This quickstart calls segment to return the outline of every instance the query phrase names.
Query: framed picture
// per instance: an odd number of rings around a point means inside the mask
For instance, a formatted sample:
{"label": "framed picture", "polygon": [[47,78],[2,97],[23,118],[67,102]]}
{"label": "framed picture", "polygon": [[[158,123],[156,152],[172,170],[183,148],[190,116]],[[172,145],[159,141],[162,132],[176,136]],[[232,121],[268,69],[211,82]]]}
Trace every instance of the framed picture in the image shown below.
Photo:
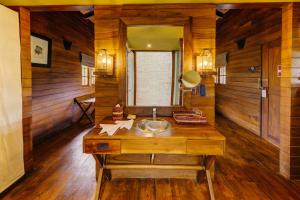
{"label": "framed picture", "polygon": [[37,67],[45,67],[50,68],[51,66],[51,57],[52,41],[51,39],[41,35],[35,33],[31,33],[31,60],[32,66]]}

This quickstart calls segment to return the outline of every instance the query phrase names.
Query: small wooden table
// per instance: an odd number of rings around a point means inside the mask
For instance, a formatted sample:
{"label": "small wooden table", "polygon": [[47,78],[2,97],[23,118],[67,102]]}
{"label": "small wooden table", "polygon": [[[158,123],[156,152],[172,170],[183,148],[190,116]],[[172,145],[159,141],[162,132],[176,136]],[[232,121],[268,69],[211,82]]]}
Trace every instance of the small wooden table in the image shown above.
{"label": "small wooden table", "polygon": [[93,108],[92,112],[89,113],[90,108],[95,104],[95,98],[93,97],[94,98],[82,99],[84,100],[79,100],[76,98],[75,97],[74,102],[78,105],[82,112],[82,114],[78,121],[79,123],[83,118],[85,115],[86,117],[90,122],[90,123],[94,123],[94,120],[92,116],[94,114],[95,110],[95,108]]}
{"label": "small wooden table", "polygon": [[[171,128],[166,132],[155,135],[143,134],[136,127],[136,123],[144,118],[137,118],[131,130],[124,129],[120,129],[112,136],[108,136],[104,134],[99,135],[100,131],[100,128],[95,128],[85,135],[83,141],[83,149],[84,153],[93,154],[96,161],[96,172],[97,184],[95,198],[97,200],[99,199],[102,178],[104,169],[110,178],[110,174],[109,170],[114,169],[175,169],[205,171],[211,199],[214,199],[214,195],[212,182],[214,171],[214,162],[217,155],[223,155],[225,150],[225,137],[218,132],[213,126],[207,125],[192,126],[188,125],[182,125],[176,124],[173,118],[169,118],[165,118],[171,123]],[[174,164],[170,165],[154,164],[155,154],[169,154],[196,155],[202,157],[204,162],[200,165],[182,165]],[[124,163],[120,164],[107,163],[106,157],[111,154],[151,154],[151,162],[148,164],[128,164]],[[101,123],[112,123],[112,120],[106,119]]]}

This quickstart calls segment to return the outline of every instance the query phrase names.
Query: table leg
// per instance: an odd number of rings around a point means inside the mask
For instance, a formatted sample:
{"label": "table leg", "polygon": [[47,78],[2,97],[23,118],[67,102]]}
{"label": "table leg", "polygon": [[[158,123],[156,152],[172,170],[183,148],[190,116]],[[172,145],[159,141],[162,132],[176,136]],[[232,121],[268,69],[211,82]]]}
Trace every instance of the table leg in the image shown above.
{"label": "table leg", "polygon": [[112,178],[111,171],[110,169],[105,169],[105,173],[104,173],[106,178],[107,178],[108,181],[111,181]]}
{"label": "table leg", "polygon": [[208,185],[210,195],[210,199],[213,200],[215,200],[214,192],[211,178],[210,170],[205,170],[206,172],[206,174]]}
{"label": "table leg", "polygon": [[98,179],[100,167],[101,169],[102,165],[101,161],[102,163],[101,159],[102,159],[101,155],[93,155],[93,156],[95,160],[95,174],[96,182]]}
{"label": "table leg", "polygon": [[[197,170],[197,175],[196,180],[198,184],[202,183],[204,181],[205,177],[206,176],[204,171],[203,170],[199,170],[198,172]],[[203,156],[200,156],[200,162],[202,166],[205,166],[205,158],[207,157]]]}
{"label": "table leg", "polygon": [[205,169],[206,175],[210,197],[211,200],[215,200],[214,192],[213,187],[212,180],[214,177],[214,166],[216,158],[216,156],[206,156],[205,161]]}
{"label": "table leg", "polygon": [[103,169],[101,166],[98,173],[98,179],[97,181],[96,190],[94,198],[95,200],[99,200],[100,198],[101,185],[103,173]]}
{"label": "table leg", "polygon": [[210,168],[210,170],[209,168],[210,174],[212,181],[214,181],[215,175],[215,163],[213,163]]}
{"label": "table leg", "polygon": [[93,156],[95,160],[96,164],[95,169],[96,167],[96,178],[97,182],[95,194],[94,198],[95,200],[99,200],[100,199],[101,185],[103,177],[105,164],[106,164],[106,155],[97,155],[93,154]]}

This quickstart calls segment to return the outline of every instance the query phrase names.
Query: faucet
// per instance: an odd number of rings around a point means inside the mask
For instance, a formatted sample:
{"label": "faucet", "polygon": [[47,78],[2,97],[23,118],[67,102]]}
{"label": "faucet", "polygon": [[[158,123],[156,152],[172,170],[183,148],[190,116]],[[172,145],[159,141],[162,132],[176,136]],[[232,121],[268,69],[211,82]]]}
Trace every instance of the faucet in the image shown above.
{"label": "faucet", "polygon": [[156,112],[156,108],[153,108],[153,119],[156,119],[156,115],[157,117]]}

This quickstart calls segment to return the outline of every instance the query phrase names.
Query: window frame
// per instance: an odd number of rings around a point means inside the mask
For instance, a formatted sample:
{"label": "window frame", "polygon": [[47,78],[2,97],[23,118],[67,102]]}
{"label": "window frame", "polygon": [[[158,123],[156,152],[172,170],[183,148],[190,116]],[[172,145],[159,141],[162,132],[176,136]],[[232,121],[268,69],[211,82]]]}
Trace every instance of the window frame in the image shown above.
{"label": "window frame", "polygon": [[86,86],[90,87],[95,85],[96,78],[94,72],[95,72],[95,68],[94,67],[90,67],[85,65],[81,65],[81,86]]}
{"label": "window frame", "polygon": [[215,83],[218,85],[226,85],[227,83],[227,66],[226,65],[218,67],[216,71],[217,71],[217,73]]}

